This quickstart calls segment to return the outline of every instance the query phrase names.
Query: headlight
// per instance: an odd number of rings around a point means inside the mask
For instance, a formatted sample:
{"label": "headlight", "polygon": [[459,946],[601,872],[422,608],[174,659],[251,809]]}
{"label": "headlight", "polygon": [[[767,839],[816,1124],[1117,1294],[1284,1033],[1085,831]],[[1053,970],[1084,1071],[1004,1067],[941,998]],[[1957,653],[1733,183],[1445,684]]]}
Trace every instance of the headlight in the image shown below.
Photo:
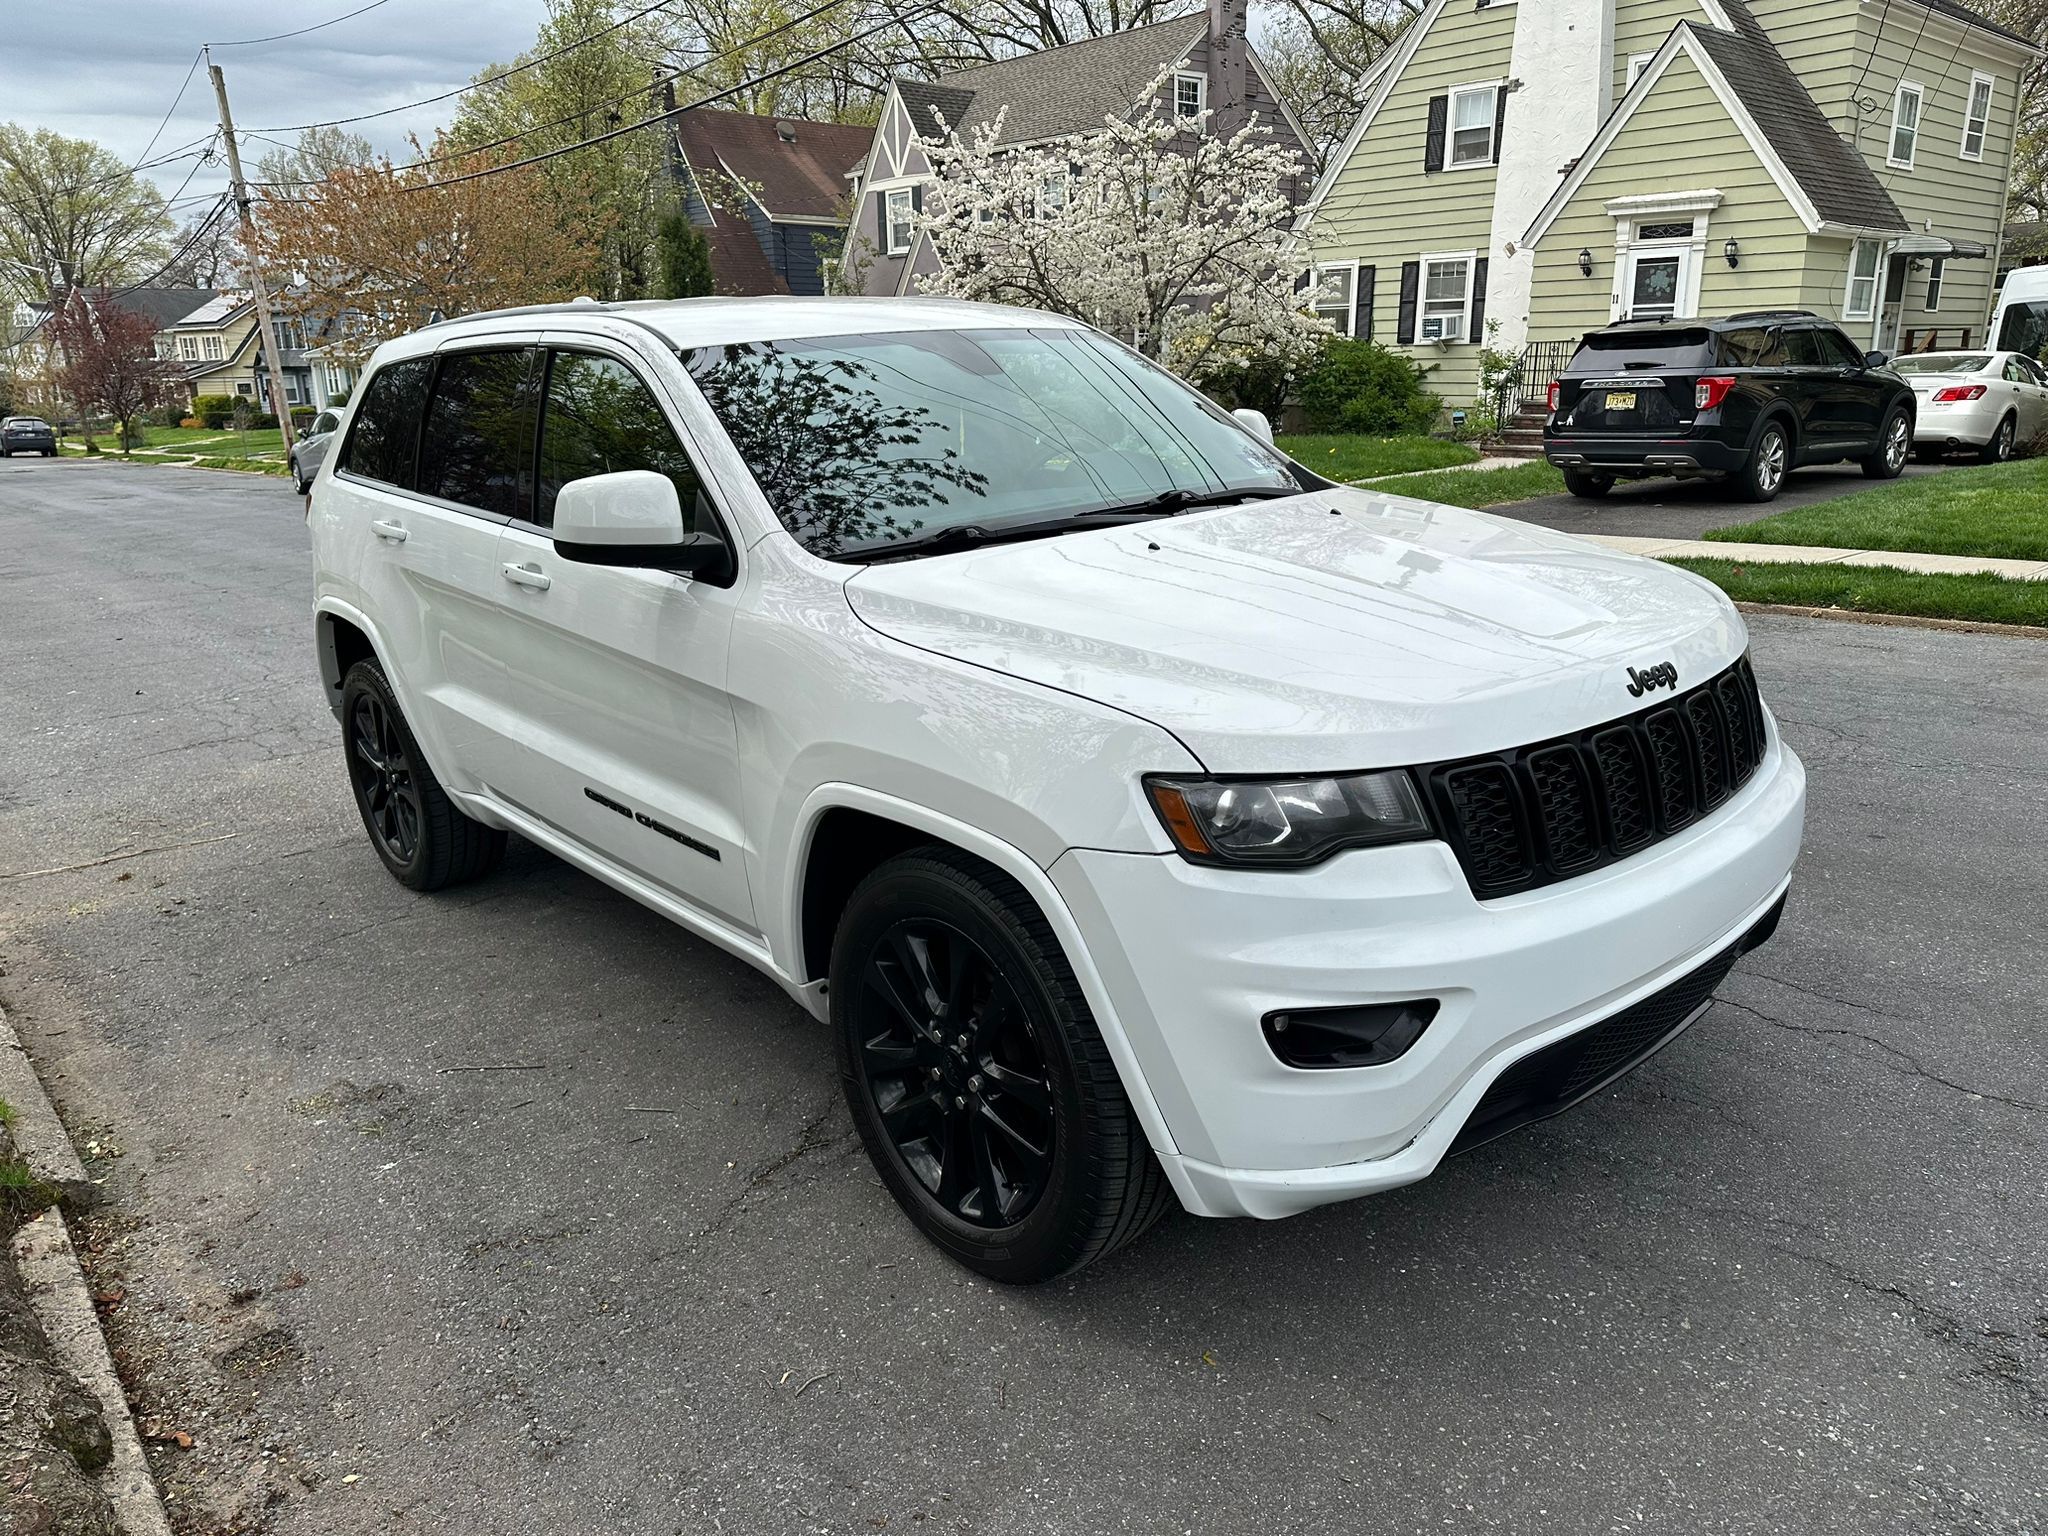
{"label": "headlight", "polygon": [[1302,865],[1316,862],[1340,849],[1425,839],[1433,833],[1411,775],[1403,769],[1351,775],[1257,780],[1148,777],[1146,789],[1175,845],[1184,856],[1199,863]]}

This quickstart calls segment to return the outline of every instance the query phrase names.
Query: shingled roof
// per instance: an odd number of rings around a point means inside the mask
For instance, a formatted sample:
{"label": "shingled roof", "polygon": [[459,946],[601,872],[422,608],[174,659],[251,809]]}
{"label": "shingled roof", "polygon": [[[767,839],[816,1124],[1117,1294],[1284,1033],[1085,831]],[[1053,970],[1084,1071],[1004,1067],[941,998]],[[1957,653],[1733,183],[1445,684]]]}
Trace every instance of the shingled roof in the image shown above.
{"label": "shingled roof", "polygon": [[772,217],[833,218],[843,214],[847,171],[864,156],[873,134],[869,127],[689,108],[676,115],[677,141],[690,167],[701,172],[722,170],[747,185]]}
{"label": "shingled roof", "polygon": [[1000,143],[1013,144],[1063,137],[1100,128],[1106,117],[1128,115],[1154,79],[1179,60],[1206,34],[1206,16],[1198,13],[947,74],[931,84],[899,78],[895,83],[921,137],[937,136],[930,109],[936,108],[949,127],[965,133],[991,122],[1006,109]]}
{"label": "shingled roof", "polygon": [[1927,9],[1970,26],[2025,45],[2031,48],[2037,46],[2032,40],[2001,26],[1954,0],[1919,0]]}
{"label": "shingled roof", "polygon": [[1824,222],[1871,230],[1904,230],[1909,224],[1862,155],[1833,128],[1743,0],[1722,0],[1734,28],[1732,32],[1690,22],[1683,24],[1716,66]]}

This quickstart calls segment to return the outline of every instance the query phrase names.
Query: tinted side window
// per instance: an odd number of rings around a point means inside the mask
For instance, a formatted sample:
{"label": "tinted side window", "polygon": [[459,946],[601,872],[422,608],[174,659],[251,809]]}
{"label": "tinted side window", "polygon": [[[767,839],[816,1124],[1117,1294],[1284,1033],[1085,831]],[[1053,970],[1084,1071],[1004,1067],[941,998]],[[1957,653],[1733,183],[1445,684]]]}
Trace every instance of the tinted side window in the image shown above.
{"label": "tinted side window", "polygon": [[1841,333],[1831,330],[1821,330],[1814,333],[1820,348],[1822,361],[1826,366],[1860,368],[1862,364],[1862,355]]}
{"label": "tinted side window", "polygon": [[669,477],[676,486],[688,531],[716,532],[715,523],[703,501],[700,478],[650,389],[625,365],[609,358],[573,352],[555,352],[551,360],[543,415],[539,480],[533,519],[542,526],[552,526],[556,498],[562,485],[581,478],[625,470],[653,470]]}
{"label": "tinted side window", "polygon": [[1816,334],[1812,330],[1796,329],[1782,333],[1791,366],[1814,367],[1823,366],[1824,360]]}
{"label": "tinted side window", "polygon": [[315,418],[307,430],[309,436],[332,432],[338,424],[338,418],[333,412],[323,412]]}
{"label": "tinted side window", "polygon": [[1721,338],[1721,361],[1724,366],[1739,367],[1781,367],[1787,365],[1787,356],[1781,333],[1762,327],[1749,327],[1724,333]]}
{"label": "tinted side window", "polygon": [[339,465],[343,472],[408,490],[413,482],[413,461],[426,389],[432,366],[431,359],[410,359],[385,365],[368,381]]}
{"label": "tinted side window", "polygon": [[484,513],[500,516],[522,516],[530,488],[533,445],[533,397],[528,385],[532,353],[523,349],[443,354],[437,371],[422,434],[417,489]]}

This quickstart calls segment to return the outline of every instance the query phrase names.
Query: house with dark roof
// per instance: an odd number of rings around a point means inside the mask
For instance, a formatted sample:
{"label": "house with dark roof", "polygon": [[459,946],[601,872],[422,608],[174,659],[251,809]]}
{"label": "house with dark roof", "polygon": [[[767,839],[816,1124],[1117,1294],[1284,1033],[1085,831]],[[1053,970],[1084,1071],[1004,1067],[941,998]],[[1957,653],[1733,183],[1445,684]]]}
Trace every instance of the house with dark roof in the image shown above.
{"label": "house with dark roof", "polygon": [[1431,386],[1454,405],[1478,396],[1482,347],[1523,354],[1523,376],[1538,393],[1580,334],[1614,320],[1798,307],[1834,318],[1865,348],[1919,348],[1982,341],[1999,261],[2021,78],[2037,57],[2032,45],[1953,0],[1431,0],[1368,79],[1365,106],[1304,209],[1298,227],[1314,275],[1313,305],[1343,331],[1407,349],[1431,370]]}
{"label": "house with dark roof", "polygon": [[[205,394],[247,397],[258,411],[272,411],[268,365],[252,297],[246,292],[219,292],[157,333],[158,354],[181,365],[181,389],[189,401]],[[280,345],[279,359],[289,406],[325,404],[325,397],[316,393],[313,363],[308,359],[304,322],[294,316],[273,314],[273,324]]]}
{"label": "house with dark roof", "polygon": [[850,170],[867,149],[870,131],[865,127],[701,109],[684,109],[674,119],[686,216],[703,231],[710,251],[715,291],[731,295],[823,294],[825,264],[838,257],[847,223]]}
{"label": "house with dark roof", "polygon": [[1272,134],[1306,153],[1307,138],[1275,92],[1267,68],[1247,39],[1245,0],[1209,0],[1205,11],[944,75],[931,82],[897,77],[887,93],[865,157],[857,168],[847,254],[848,284],[875,296],[915,292],[917,277],[937,270],[938,259],[913,219],[935,174],[927,149],[957,131],[963,139],[1000,119],[999,149],[1038,146],[1099,131],[1109,118],[1129,119],[1151,104],[1153,82],[1165,80],[1160,107],[1211,134],[1234,134],[1250,116]]}

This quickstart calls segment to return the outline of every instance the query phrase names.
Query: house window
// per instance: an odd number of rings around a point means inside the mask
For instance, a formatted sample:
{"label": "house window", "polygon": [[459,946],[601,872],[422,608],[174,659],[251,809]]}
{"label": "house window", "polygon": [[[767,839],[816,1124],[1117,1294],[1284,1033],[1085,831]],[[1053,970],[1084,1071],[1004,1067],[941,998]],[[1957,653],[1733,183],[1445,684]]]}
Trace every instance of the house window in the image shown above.
{"label": "house window", "polygon": [[1869,319],[1874,315],[1881,251],[1880,242],[1873,240],[1857,240],[1852,246],[1850,270],[1844,309],[1844,319]]}
{"label": "house window", "polygon": [[302,324],[296,319],[282,318],[273,322],[273,329],[275,333],[279,351],[303,350],[305,344]]}
{"label": "house window", "polygon": [[168,336],[160,335],[155,338],[155,353],[160,359],[173,360],[176,354],[175,339]]}
{"label": "house window", "polygon": [[1492,164],[1494,156],[1494,133],[1498,87],[1492,83],[1483,86],[1467,87],[1452,92],[1450,106],[1450,164],[1456,166]]}
{"label": "house window", "polygon": [[1177,120],[1186,121],[1197,120],[1206,109],[1206,77],[1200,74],[1178,72],[1174,78],[1174,112]]}
{"label": "house window", "polygon": [[1345,262],[1318,267],[1315,271],[1312,307],[1314,313],[1329,322],[1340,335],[1351,336],[1356,334],[1357,262]]}
{"label": "house window", "polygon": [[1890,144],[1887,162],[1890,166],[1909,169],[1913,167],[1920,121],[1923,92],[1918,84],[1902,81],[1896,90]]}
{"label": "house window", "polygon": [[1460,341],[1465,338],[1471,298],[1472,256],[1462,253],[1456,256],[1422,257],[1423,283],[1419,334],[1422,340]]}
{"label": "house window", "polygon": [[186,361],[198,361],[200,356],[199,349],[199,339],[193,336],[188,335],[178,338],[179,356]]}
{"label": "house window", "polygon": [[1944,276],[1945,258],[1935,257],[1930,262],[1923,309],[1930,312],[1939,310]]}
{"label": "house window", "polygon": [[217,335],[208,335],[203,338],[202,346],[205,359],[209,361],[220,361],[224,356],[224,347],[222,338]]}
{"label": "house window", "polygon": [[1627,87],[1633,87],[1644,70],[1655,56],[1654,52],[1631,54],[1628,60],[1627,71]]}
{"label": "house window", "polygon": [[1056,172],[1043,177],[1040,190],[1040,209],[1043,216],[1052,217],[1065,209],[1068,203],[1069,179],[1064,173]]}
{"label": "house window", "polygon": [[897,188],[884,193],[885,253],[892,256],[906,254],[911,247],[913,202],[911,188]]}
{"label": "house window", "polygon": [[1961,158],[1974,161],[1981,160],[1988,128],[1994,82],[1991,76],[1980,73],[1972,74],[1960,151]]}

